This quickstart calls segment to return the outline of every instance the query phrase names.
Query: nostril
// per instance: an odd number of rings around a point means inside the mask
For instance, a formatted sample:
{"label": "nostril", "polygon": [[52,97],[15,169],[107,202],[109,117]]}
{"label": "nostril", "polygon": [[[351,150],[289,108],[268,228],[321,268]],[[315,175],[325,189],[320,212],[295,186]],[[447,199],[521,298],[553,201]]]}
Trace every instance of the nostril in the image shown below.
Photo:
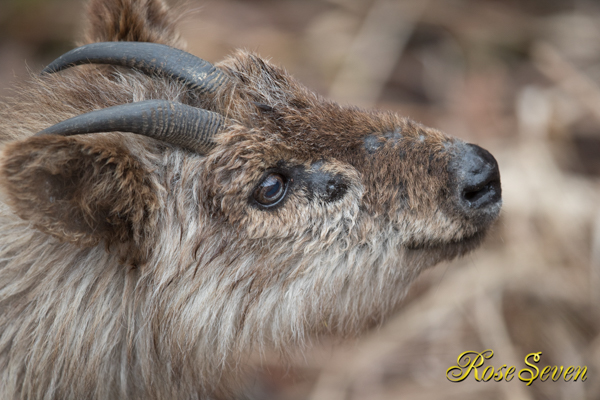
{"label": "nostril", "polygon": [[478,208],[487,204],[497,202],[501,196],[501,191],[500,180],[499,179],[491,179],[479,185],[464,187],[462,194],[463,199],[472,207]]}

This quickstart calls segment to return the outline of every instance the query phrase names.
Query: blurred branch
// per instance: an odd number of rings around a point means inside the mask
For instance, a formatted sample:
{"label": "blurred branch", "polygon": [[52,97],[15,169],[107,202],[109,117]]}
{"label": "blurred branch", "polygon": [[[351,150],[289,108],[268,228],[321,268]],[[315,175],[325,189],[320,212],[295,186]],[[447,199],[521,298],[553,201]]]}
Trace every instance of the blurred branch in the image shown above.
{"label": "blurred branch", "polygon": [[590,291],[592,303],[597,306],[600,305],[600,211],[596,216],[593,226],[592,239],[592,245],[590,267]]}
{"label": "blurred branch", "polygon": [[389,0],[376,0],[369,10],[364,22],[346,56],[342,66],[331,87],[329,96],[340,101],[361,105],[367,107],[374,106],[400,57],[413,31],[416,22],[429,3],[429,0],[396,2]]}
{"label": "blurred branch", "polygon": [[600,122],[600,86],[574,65],[564,58],[556,48],[547,42],[539,42],[533,46],[532,53],[532,59],[533,63],[545,76],[551,80],[562,90],[571,96],[583,109],[587,110]]}
{"label": "blurred branch", "polygon": [[[483,343],[484,342],[498,354],[502,355],[503,364],[510,365],[518,365],[518,360],[517,353],[509,335],[506,322],[502,316],[500,308],[501,301],[501,297],[493,298],[488,292],[486,295],[479,297],[475,303],[476,307],[477,326]],[[519,384],[503,384],[500,388],[504,393],[506,399],[511,400],[531,400],[534,398],[528,392],[523,385]]]}

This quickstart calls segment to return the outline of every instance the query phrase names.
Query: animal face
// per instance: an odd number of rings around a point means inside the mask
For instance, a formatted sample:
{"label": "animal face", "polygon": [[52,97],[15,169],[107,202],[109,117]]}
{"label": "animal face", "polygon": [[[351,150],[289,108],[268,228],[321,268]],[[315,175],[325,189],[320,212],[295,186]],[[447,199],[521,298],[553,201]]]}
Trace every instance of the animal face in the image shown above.
{"label": "animal face", "polygon": [[[475,247],[499,212],[501,193],[497,162],[487,151],[390,113],[339,106],[312,93],[280,69],[251,54],[240,53],[216,67],[183,51],[156,44],[119,42],[92,44],[72,51],[45,69],[46,73],[85,63],[140,67],[152,79],[181,82],[186,98],[181,101],[151,100],[124,104],[91,112],[56,124],[11,148],[5,167],[9,195],[18,193],[26,180],[48,188],[42,194],[25,192],[14,205],[20,215],[33,220],[52,218],[62,227],[75,223],[91,243],[137,240],[139,246],[156,247],[159,236],[152,235],[144,224],[160,229],[162,209],[153,203],[164,203],[160,188],[182,193],[178,195],[193,208],[179,211],[186,220],[200,217],[208,224],[236,239],[245,251],[244,257],[275,274],[302,274],[317,262],[324,271],[344,269],[348,262],[343,255],[349,249],[356,251],[354,262],[360,268],[369,268],[373,255],[401,259],[404,254],[426,254],[428,261],[399,267],[417,271],[445,259],[450,259]],[[149,183],[157,174],[134,164],[148,156],[128,151],[123,144],[105,144],[108,158],[120,147],[119,161],[89,160],[89,164],[69,166],[82,162],[78,154],[65,154],[68,160],[54,160],[54,170],[30,161],[33,150],[27,146],[56,146],[65,148],[93,146],[100,140],[88,135],[80,145],[77,138],[64,136],[107,131],[129,131],[168,142],[168,147],[143,152],[174,155],[197,166],[184,178],[195,183],[184,195],[181,181]],[[157,166],[164,176],[177,169],[169,158]],[[39,228],[64,239],[79,241],[60,234],[38,221]],[[87,189],[81,179],[82,170],[95,171],[87,178],[93,185]],[[62,209],[41,213],[34,202],[44,203],[45,210],[59,204]],[[283,257],[273,248],[293,246],[295,250]],[[203,227],[203,234],[196,238],[198,248],[211,237]],[[117,192],[125,185],[132,189],[122,200]],[[336,262],[314,261],[316,257],[332,257]],[[94,78],[87,78],[80,87],[94,85]],[[138,215],[134,223],[122,210]],[[190,228],[182,220],[177,229],[186,231]],[[66,189],[64,181],[80,183]],[[125,221],[124,232],[117,232],[120,223]]]}
{"label": "animal face", "polygon": [[[423,269],[474,249],[500,212],[501,192],[498,164],[488,151],[391,113],[341,106],[312,93],[283,70],[250,53],[239,52],[214,66],[189,54],[164,45],[177,44],[167,12],[161,2],[93,0],[88,42],[122,42],[90,44],[67,54],[30,82],[18,104],[0,123],[6,133],[0,158],[0,185],[10,206],[6,218],[21,217],[14,225],[36,237],[36,255],[54,254],[53,263],[14,261],[0,265],[4,270],[23,268],[58,277],[52,290],[43,279],[33,284],[38,295],[57,289],[65,294],[47,307],[65,311],[81,293],[94,293],[78,316],[65,312],[74,324],[101,311],[115,331],[113,342],[137,357],[135,362],[96,352],[97,364],[120,364],[132,374],[153,371],[168,387],[170,374],[183,374],[190,394],[198,378],[205,389],[231,356],[238,356],[259,345],[282,349],[322,335],[350,335],[377,323],[395,309],[409,284]],[[44,334],[52,346],[67,347],[68,329],[49,326]],[[17,331],[33,321],[15,311],[15,320],[0,319],[0,327],[17,326]],[[2,300],[17,309],[37,308],[15,294]],[[28,245],[11,239],[0,252],[23,253]],[[84,328],[71,336],[84,337],[97,344],[101,333]],[[106,299],[117,291],[124,304],[115,305]],[[126,21],[127,25],[115,33],[115,21]],[[59,356],[72,363],[67,351]],[[73,274],[91,278],[73,280]],[[122,280],[134,280],[124,288]]]}
{"label": "animal face", "polygon": [[[352,238],[357,244],[366,237],[376,237],[383,232],[400,247],[412,249],[444,247],[450,257],[468,250],[466,243],[480,236],[499,211],[500,187],[497,164],[490,154],[479,147],[467,145],[440,132],[389,113],[342,107],[312,94],[279,69],[268,65],[256,57],[244,55],[242,59],[227,61],[221,66],[240,81],[231,95],[233,106],[226,110],[245,126],[236,138],[242,143],[229,142],[222,149],[223,155],[212,163],[229,171],[228,161],[239,159],[239,154],[247,154],[248,164],[236,171],[236,177],[247,176],[237,184],[240,196],[226,209],[227,218],[253,231],[258,227],[266,227],[259,235],[291,235],[317,228],[317,237],[326,237],[332,229],[337,240]],[[246,200],[259,182],[272,174],[282,177],[285,191],[280,202],[268,207]],[[221,208],[214,212],[224,212],[221,194],[233,184],[226,179],[212,195],[217,198]],[[245,148],[260,151],[261,157],[253,158]],[[311,218],[301,221],[296,219],[308,213]]]}

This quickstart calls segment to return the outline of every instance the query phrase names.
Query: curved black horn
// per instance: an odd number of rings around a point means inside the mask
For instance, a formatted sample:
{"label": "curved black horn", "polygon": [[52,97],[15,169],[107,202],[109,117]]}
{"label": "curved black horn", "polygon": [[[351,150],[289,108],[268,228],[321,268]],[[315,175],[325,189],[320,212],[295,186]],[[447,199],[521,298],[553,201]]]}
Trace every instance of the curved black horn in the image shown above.
{"label": "curved black horn", "polygon": [[220,114],[174,102],[163,100],[149,100],[140,102],[125,104],[98,110],[83,114],[61,122],[37,133],[36,136],[50,134],[66,136],[91,133],[120,131],[136,133],[177,145],[201,154],[205,154],[215,146],[212,137],[219,132],[225,120]]}
{"label": "curved black horn", "polygon": [[82,46],[66,53],[54,61],[43,70],[41,74],[52,73],[77,65],[94,63],[99,64],[107,64],[135,68],[147,74],[161,73],[179,80],[204,93],[212,93],[229,78],[210,63],[184,51],[168,46],[154,43],[138,42],[101,42]]}

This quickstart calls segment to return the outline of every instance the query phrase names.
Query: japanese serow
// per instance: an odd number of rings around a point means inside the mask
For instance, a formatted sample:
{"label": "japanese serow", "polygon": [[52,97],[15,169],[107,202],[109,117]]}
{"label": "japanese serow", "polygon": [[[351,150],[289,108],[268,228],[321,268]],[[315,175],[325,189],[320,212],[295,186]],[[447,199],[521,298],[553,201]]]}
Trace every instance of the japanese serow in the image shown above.
{"label": "japanese serow", "polygon": [[323,337],[349,337],[381,322],[397,308],[409,284],[424,269],[476,249],[501,210],[501,189],[498,165],[490,152],[392,113],[342,106],[314,94],[281,69],[250,53],[241,51],[214,65],[183,51],[171,13],[160,0],[92,0],[89,5],[87,30],[80,47],[65,54],[28,81],[1,108],[0,131],[0,399],[175,399],[224,398],[236,391],[247,355],[259,351],[286,352]]}

